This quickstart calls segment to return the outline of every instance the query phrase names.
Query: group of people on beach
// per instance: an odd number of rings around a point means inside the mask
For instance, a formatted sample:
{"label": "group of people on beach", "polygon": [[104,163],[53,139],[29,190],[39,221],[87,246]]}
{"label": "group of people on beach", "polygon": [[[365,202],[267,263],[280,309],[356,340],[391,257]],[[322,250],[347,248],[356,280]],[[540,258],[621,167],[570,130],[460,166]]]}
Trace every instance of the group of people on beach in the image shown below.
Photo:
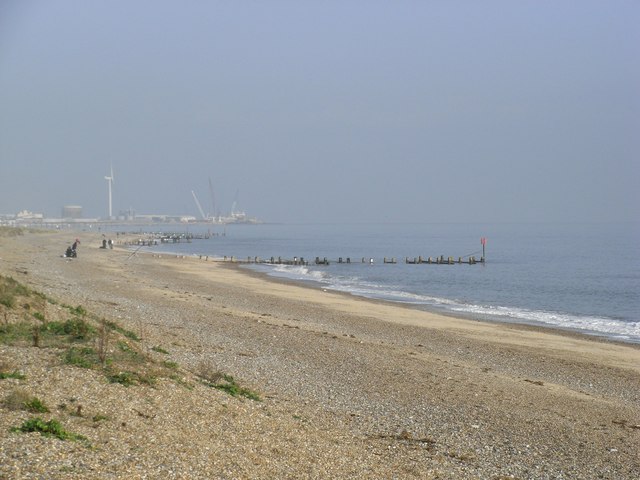
{"label": "group of people on beach", "polygon": [[71,246],[67,247],[64,257],[69,258],[77,258],[77,248],[80,243],[80,241],[77,237],[74,242]]}
{"label": "group of people on beach", "polygon": [[[110,248],[108,249],[113,249],[113,242],[109,237],[108,241],[105,237],[104,239],[103,237],[101,249],[105,249]],[[104,235],[102,236],[104,237]]]}
{"label": "group of people on beach", "polygon": [[[63,257],[68,258],[77,258],[77,248],[80,243],[80,239],[76,238],[72,245],[68,246]],[[99,248],[104,249],[113,249],[114,243],[111,238],[108,239],[103,237],[102,244]]]}

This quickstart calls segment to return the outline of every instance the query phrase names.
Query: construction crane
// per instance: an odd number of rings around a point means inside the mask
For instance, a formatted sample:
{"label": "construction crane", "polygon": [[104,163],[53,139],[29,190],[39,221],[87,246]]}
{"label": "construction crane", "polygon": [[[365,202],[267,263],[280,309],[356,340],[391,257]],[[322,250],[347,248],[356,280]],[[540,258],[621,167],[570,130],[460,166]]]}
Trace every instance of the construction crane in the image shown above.
{"label": "construction crane", "polygon": [[215,218],[216,214],[215,209],[215,199],[212,182],[210,176],[209,179],[209,189],[211,205],[211,209],[209,213],[210,218]]}
{"label": "construction crane", "polygon": [[203,220],[207,220],[207,216],[206,216],[198,199],[194,191],[192,190],[191,192],[193,196],[194,200],[201,215]]}

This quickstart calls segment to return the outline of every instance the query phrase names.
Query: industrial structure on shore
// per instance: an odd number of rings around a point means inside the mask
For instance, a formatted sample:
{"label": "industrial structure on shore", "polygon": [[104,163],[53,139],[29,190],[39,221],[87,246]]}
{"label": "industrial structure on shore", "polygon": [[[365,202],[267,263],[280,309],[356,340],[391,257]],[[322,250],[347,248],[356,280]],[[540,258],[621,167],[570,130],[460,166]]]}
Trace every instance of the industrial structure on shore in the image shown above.
{"label": "industrial structure on shore", "polygon": [[61,216],[53,218],[45,217],[44,213],[35,213],[24,209],[16,214],[0,213],[0,225],[44,225],[75,224],[112,224],[116,223],[135,224],[194,223],[201,223],[222,225],[231,224],[258,224],[262,222],[256,218],[247,216],[245,212],[238,209],[238,191],[232,205],[230,213],[224,214],[216,210],[212,183],[209,177],[210,204],[208,213],[205,212],[194,191],[191,192],[199,213],[201,217],[185,214],[138,214],[131,208],[121,211],[115,216],[113,212],[113,196],[114,176],[113,165],[110,165],[110,175],[103,177],[107,181],[108,197],[106,217],[96,217],[88,218],[83,216],[83,207],[79,205],[67,205],[62,207]]}
{"label": "industrial structure on shore", "polygon": [[72,212],[66,212],[60,217],[47,217],[42,213],[35,213],[27,210],[23,210],[15,214],[0,214],[0,225],[19,226],[53,226],[63,224],[128,224],[137,225],[160,224],[209,224],[216,225],[239,224],[258,224],[263,222],[254,218],[249,218],[241,211],[229,216],[222,216],[200,219],[191,215],[151,214],[136,214],[131,210],[119,214],[110,218],[91,218],[82,216],[82,207],[78,206],[70,207],[63,207],[63,211],[72,208]]}

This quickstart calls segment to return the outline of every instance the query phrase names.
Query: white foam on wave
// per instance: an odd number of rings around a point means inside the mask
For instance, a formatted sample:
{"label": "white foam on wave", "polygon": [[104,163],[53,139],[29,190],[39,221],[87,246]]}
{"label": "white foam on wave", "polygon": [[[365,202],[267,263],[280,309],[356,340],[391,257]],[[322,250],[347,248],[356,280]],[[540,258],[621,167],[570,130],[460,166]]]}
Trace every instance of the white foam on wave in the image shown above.
{"label": "white foam on wave", "polygon": [[323,274],[322,282],[327,289],[348,293],[357,296],[408,304],[429,306],[447,310],[449,306],[460,304],[454,300],[445,298],[413,293],[402,290],[400,286],[389,283],[385,283],[381,284],[365,280],[358,276],[326,275]]}
{"label": "white foam on wave", "polygon": [[331,282],[328,288],[353,294],[353,295],[411,304],[439,306],[455,305],[457,303],[449,299],[417,294],[389,288],[385,286],[361,281],[354,281],[352,282],[343,280],[341,281],[335,281]]}
{"label": "white foam on wave", "polygon": [[271,270],[275,275],[293,279],[300,280],[323,281],[326,276],[323,271],[315,270],[310,270],[307,266],[299,265],[294,266],[286,265],[277,265]]}
{"label": "white foam on wave", "polygon": [[569,329],[604,334],[640,342],[640,322],[623,321],[611,318],[582,315],[578,315],[549,311],[539,311],[513,307],[478,305],[459,305],[450,307],[452,311],[486,316],[490,318],[504,318],[525,323],[549,325]]}
{"label": "white foam on wave", "polygon": [[354,276],[342,276],[330,275],[324,271],[311,269],[307,266],[298,266],[278,265],[269,269],[268,273],[277,276],[281,276],[292,279],[312,281],[322,284],[324,288],[352,294],[352,295],[415,305],[422,305],[444,311],[459,313],[489,320],[498,320],[538,325],[546,325],[616,338],[634,342],[640,342],[640,322],[621,321],[613,318],[579,315],[549,311],[540,311],[514,307],[468,304],[457,300],[412,293],[402,290],[398,285],[379,284]]}

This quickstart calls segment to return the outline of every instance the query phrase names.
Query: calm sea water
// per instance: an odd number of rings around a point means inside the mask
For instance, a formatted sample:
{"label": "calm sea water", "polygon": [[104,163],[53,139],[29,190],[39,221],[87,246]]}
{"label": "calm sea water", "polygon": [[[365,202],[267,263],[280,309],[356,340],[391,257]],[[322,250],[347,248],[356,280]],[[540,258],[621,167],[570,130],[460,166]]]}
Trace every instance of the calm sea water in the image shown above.
{"label": "calm sea water", "polygon": [[[290,259],[296,256],[312,261],[317,257],[330,259],[329,266],[248,266],[272,276],[308,281],[316,286],[362,296],[412,304],[424,309],[486,320],[553,326],[640,344],[640,230],[640,224],[285,224],[248,225],[165,227],[169,231],[195,234],[209,232],[217,235],[190,243],[159,245],[153,250],[218,257],[279,257]],[[467,265],[404,264],[405,257],[451,256],[456,258],[473,254],[479,259],[482,251],[480,237],[487,237],[485,264]],[[396,264],[383,264],[383,257],[398,259]],[[339,257],[352,259],[350,264],[336,262]]]}

